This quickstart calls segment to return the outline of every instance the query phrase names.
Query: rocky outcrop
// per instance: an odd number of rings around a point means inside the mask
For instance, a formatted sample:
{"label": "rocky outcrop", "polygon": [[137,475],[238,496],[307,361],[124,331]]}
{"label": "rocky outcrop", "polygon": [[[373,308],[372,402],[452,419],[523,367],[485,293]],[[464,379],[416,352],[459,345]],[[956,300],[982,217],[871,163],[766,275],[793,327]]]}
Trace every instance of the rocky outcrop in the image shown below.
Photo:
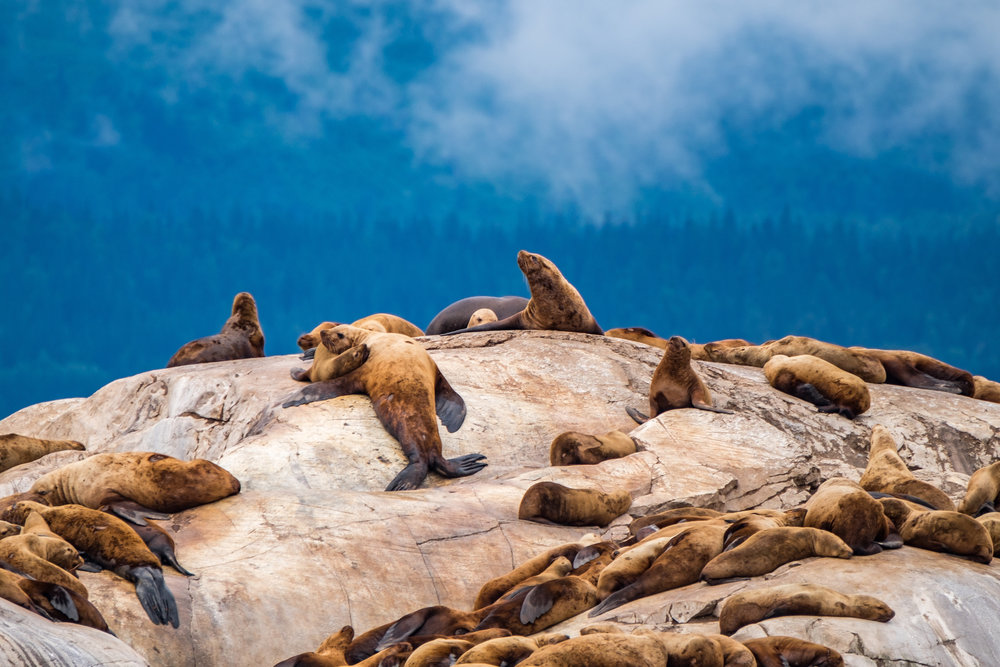
{"label": "rocky outcrop", "polygon": [[[732,509],[797,506],[825,478],[839,474],[857,480],[866,463],[871,425],[887,425],[917,477],[937,484],[958,499],[970,472],[993,461],[1000,444],[1000,405],[942,393],[885,385],[870,385],[873,407],[855,421],[816,412],[814,406],[771,389],[759,369],[695,361],[718,406],[735,411],[731,416],[690,409],[670,411],[636,429],[624,407],[646,409],[649,379],[663,351],[630,341],[582,334],[499,331],[420,339],[467,405],[467,420],[458,432],[441,431],[445,456],[482,452],[490,465],[474,476],[447,481],[432,473],[419,491],[389,493],[381,491],[406,463],[397,444],[381,427],[365,396],[347,396],[284,410],[280,404],[303,385],[290,379],[288,370],[304,363],[290,355],[152,371],[113,382],[90,397],[35,405],[0,421],[0,431],[84,441],[89,452],[60,452],[0,474],[0,494],[22,491],[46,471],[94,452],[151,450],[186,459],[200,457],[217,462],[242,480],[242,494],[176,515],[161,524],[175,536],[179,561],[198,575],[187,579],[167,568],[164,574],[180,608],[181,628],[151,626],[128,583],[106,572],[80,576],[116,634],[154,665],[267,664],[317,647],[325,636],[349,622],[360,632],[422,606],[444,604],[469,609],[480,585],[548,547],[580,539],[585,533],[624,536],[629,514],[605,529],[560,527],[517,520],[521,493],[538,480],[632,493],[632,517],[683,504]],[[944,664],[966,654],[987,663],[993,654],[967,630],[1000,613],[996,568],[906,547],[899,551],[845,561],[815,560],[777,570],[773,581],[805,581],[811,575],[842,578],[843,592],[876,594],[898,612],[888,625],[850,619],[773,619],[742,629],[741,633],[795,634],[879,664]],[[608,613],[607,618],[623,624],[679,625],[681,631],[718,628],[710,615],[726,592],[766,582],[762,580],[714,587],[699,584],[634,602]],[[641,451],[593,466],[550,467],[547,456],[552,437],[566,430],[602,434],[616,428],[632,433]],[[579,616],[564,625],[575,630],[596,620]]]}

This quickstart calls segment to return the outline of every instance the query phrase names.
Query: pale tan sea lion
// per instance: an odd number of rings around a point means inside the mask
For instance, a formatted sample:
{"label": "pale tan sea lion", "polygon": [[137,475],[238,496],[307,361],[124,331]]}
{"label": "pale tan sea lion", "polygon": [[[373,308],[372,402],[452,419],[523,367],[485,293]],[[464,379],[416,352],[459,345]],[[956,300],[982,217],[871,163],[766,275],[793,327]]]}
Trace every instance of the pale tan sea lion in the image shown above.
{"label": "pale tan sea lion", "polygon": [[[420,328],[401,317],[386,313],[378,313],[360,318],[349,325],[381,333],[395,333],[411,337],[423,336],[424,332]],[[343,323],[323,321],[309,332],[300,336],[297,342],[298,346],[304,351],[308,351],[320,345],[320,334],[324,330],[333,328]]]}
{"label": "pale tan sea lion", "polygon": [[564,432],[556,436],[550,445],[550,464],[554,466],[576,465],[580,464],[589,465],[596,464],[606,460],[624,457],[637,451],[635,439],[618,430],[614,430],[602,435],[590,435],[573,431]]}
{"label": "pale tan sea lion", "polygon": [[915,477],[897,452],[897,446],[892,436],[884,426],[876,424],[872,427],[871,444],[868,464],[860,481],[860,486],[867,491],[914,496],[941,510],[955,511],[955,505],[947,495],[936,487]]}
{"label": "pale tan sea lion", "polygon": [[522,311],[528,305],[529,299],[519,296],[505,296],[501,297],[487,296],[474,296],[461,299],[451,304],[438,313],[426,327],[426,335],[438,335],[466,328],[473,315],[477,310],[486,309],[492,310],[499,320],[510,317]]}
{"label": "pale tan sea lion", "polygon": [[734,578],[743,578],[764,575],[789,562],[815,556],[843,558],[850,558],[853,551],[843,540],[829,532],[809,527],[784,527],[764,530],[752,535],[740,545],[715,557],[704,566],[700,578],[711,584]]}
{"label": "pale tan sea lion", "polygon": [[882,551],[881,542],[885,542],[894,528],[883,512],[881,504],[858,484],[845,478],[832,478],[822,484],[805,504],[804,526],[828,531],[838,536],[851,547],[855,555],[871,555]]}
{"label": "pale tan sea lion", "polygon": [[727,636],[744,626],[772,617],[792,615],[852,617],[881,622],[886,622],[894,616],[894,612],[886,603],[872,596],[844,594],[823,586],[808,583],[779,585],[739,592],[729,597],[722,603],[719,615],[720,631]]}
{"label": "pale tan sea lion", "polygon": [[977,470],[970,476],[965,495],[957,510],[963,513],[974,516],[986,512],[992,512],[996,510],[997,499],[1000,494],[1000,462],[996,462]]}
{"label": "pale tan sea lion", "polygon": [[981,376],[973,376],[974,386],[973,398],[996,403],[1000,403],[1000,382],[993,381]]}
{"label": "pale tan sea lion", "polygon": [[85,598],[89,597],[85,587],[73,573],[84,561],[74,546],[50,531],[41,516],[36,513],[32,513],[33,520],[30,527],[21,534],[8,537],[0,541],[0,560],[36,580],[48,582],[62,586]]}
{"label": "pale tan sea lion", "polygon": [[261,357],[265,356],[264,351],[264,335],[260,326],[256,304],[250,293],[242,292],[235,296],[232,307],[231,315],[218,334],[197,339],[182,346],[167,363],[167,368],[192,364]]}
{"label": "pale tan sea lion", "polygon": [[702,344],[700,355],[701,360],[723,363],[758,367],[762,367],[772,356],[771,351],[763,345],[738,345],[730,344],[726,341]]}
{"label": "pale tan sea lion", "polygon": [[471,648],[456,660],[455,664],[481,664],[499,666],[503,664],[510,665],[516,665],[537,650],[539,646],[533,638],[518,636],[510,636],[490,640],[479,644]]}
{"label": "pale tan sea lion", "polygon": [[779,340],[769,342],[761,346],[770,352],[772,357],[779,354],[789,356],[811,355],[826,361],[849,373],[856,375],[866,382],[875,383],[884,383],[887,373],[879,360],[861,351],[803,336],[787,336]]}
{"label": "pale tan sea lion", "polygon": [[466,328],[472,328],[484,324],[498,321],[497,314],[492,310],[488,308],[482,308],[477,310],[471,315],[467,324]]}
{"label": "pale tan sea lion", "polygon": [[546,569],[537,575],[528,578],[520,582],[513,587],[499,598],[501,600],[506,600],[510,599],[522,590],[569,574],[573,568],[572,562],[567,557],[559,557],[552,562]]}
{"label": "pale tan sea lion", "polygon": [[36,438],[12,433],[0,435],[0,473],[16,466],[36,460],[46,455],[57,451],[72,450],[82,451],[86,448],[80,442],[68,440],[56,440]]}
{"label": "pale tan sea lion", "polygon": [[619,490],[607,493],[594,489],[575,489],[553,482],[538,482],[527,489],[522,497],[519,507],[518,518],[524,520],[545,521],[562,525],[583,526],[605,526],[629,509],[632,499],[629,491]]}
{"label": "pale tan sea lion", "polygon": [[703,361],[714,361],[713,354],[722,349],[739,347],[748,348],[754,348],[755,346],[747,340],[735,338],[737,339],[725,339],[702,344],[691,343],[692,359]]}
{"label": "pale tan sea lion", "polygon": [[858,350],[878,360],[883,366],[886,372],[886,383],[947,392],[970,396],[974,395],[974,382],[971,374],[929,356],[907,350],[887,350],[852,347],[851,350]]}
{"label": "pale tan sea lion", "polygon": [[1000,547],[1000,512],[990,512],[976,517],[977,521],[984,525],[989,533],[993,542],[994,556]]}
{"label": "pale tan sea lion", "polygon": [[439,638],[416,647],[404,663],[404,667],[450,667],[465,652],[474,647],[472,643],[459,638]]}
{"label": "pale tan sea lion", "polygon": [[667,344],[667,340],[658,336],[648,329],[641,327],[629,327],[625,328],[616,328],[605,331],[605,336],[629,340],[662,349],[666,349]]}
{"label": "pale tan sea lion", "polygon": [[871,403],[870,394],[866,383],[854,374],[846,372],[826,361],[810,355],[790,357],[783,355],[773,355],[762,368],[769,383],[778,390],[814,404],[821,413],[836,413],[851,419],[868,410]]}
{"label": "pale tan sea lion", "polygon": [[719,518],[730,524],[724,536],[724,550],[728,551],[738,546],[747,540],[751,535],[767,529],[786,527],[802,527],[807,513],[805,508],[796,508],[788,511],[761,509],[744,511],[724,514]]}

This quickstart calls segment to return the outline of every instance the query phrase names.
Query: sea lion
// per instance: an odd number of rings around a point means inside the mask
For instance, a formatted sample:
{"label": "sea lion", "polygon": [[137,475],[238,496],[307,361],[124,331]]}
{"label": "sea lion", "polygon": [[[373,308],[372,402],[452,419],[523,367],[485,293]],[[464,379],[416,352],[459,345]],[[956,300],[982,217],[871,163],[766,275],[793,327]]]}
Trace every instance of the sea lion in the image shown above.
{"label": "sea lion", "polygon": [[771,636],[762,638],[748,639],[742,642],[753,654],[759,667],[843,667],[845,663],[841,655],[833,649],[822,645],[792,637],[780,636]]}
{"label": "sea lion", "polygon": [[353,639],[349,644],[344,654],[349,665],[359,662],[395,644],[408,641],[410,637],[428,635],[454,636],[472,632],[493,607],[467,612],[440,605],[422,608],[404,615],[396,620],[371,629]]}
{"label": "sea lion", "polygon": [[577,568],[581,566],[586,562],[583,558],[578,559],[577,555],[587,546],[579,543],[571,543],[554,547],[525,561],[509,572],[494,578],[483,584],[478,592],[472,608],[477,610],[496,602],[500,597],[526,579],[538,575],[547,569],[550,565],[561,557],[570,558]]}
{"label": "sea lion", "polygon": [[176,571],[185,576],[194,576],[192,572],[187,570],[179,564],[176,555],[176,544],[168,532],[151,521],[147,521],[144,525],[131,524],[132,528],[144,542],[151,552],[155,554],[163,565],[169,565]]}
{"label": "sea lion", "polygon": [[762,367],[772,356],[771,351],[763,345],[740,345],[730,344],[727,340],[713,343],[707,343],[701,346],[700,356],[702,360],[715,362],[758,367]]}
{"label": "sea lion", "polygon": [[696,520],[704,518],[716,518],[722,516],[722,512],[706,508],[690,507],[680,507],[635,519],[629,525],[629,530],[632,535],[636,535],[640,529],[650,526],[661,528],[680,522]]}
{"label": "sea lion", "polygon": [[850,558],[853,551],[842,539],[827,531],[806,527],[783,527],[763,530],[752,535],[740,545],[715,557],[704,566],[700,578],[710,584],[719,583],[727,579],[752,577],[766,574],[789,562],[815,556],[843,558]]}
{"label": "sea lion", "polygon": [[69,440],[57,440],[36,438],[12,433],[0,435],[0,473],[16,466],[36,460],[46,455],[57,451],[72,450],[85,451],[84,445],[80,442]]}
{"label": "sea lion", "polygon": [[973,376],[974,388],[973,398],[996,403],[1000,403],[1000,382],[996,382],[988,379],[982,376]]}
{"label": "sea lion", "polygon": [[343,323],[338,322],[324,321],[317,325],[309,332],[301,335],[297,340],[297,344],[304,352],[308,352],[320,345],[320,334],[323,330],[332,328]]}
{"label": "sea lion", "polygon": [[464,298],[449,305],[435,316],[426,328],[426,335],[439,335],[468,327],[474,313],[479,310],[486,309],[492,310],[498,320],[510,317],[522,311],[529,304],[529,299],[519,296],[505,296],[501,297],[487,296],[474,296]]}
{"label": "sea lion", "polygon": [[809,355],[789,357],[785,355],[773,355],[762,368],[769,383],[778,390],[814,404],[822,413],[836,413],[851,419],[868,410],[871,403],[870,394],[866,383],[857,376],[847,372],[822,359]]}
{"label": "sea lion", "polygon": [[72,574],[84,561],[74,546],[51,532],[39,514],[31,513],[22,534],[11,536],[0,541],[0,560],[35,580],[50,582],[64,587],[85,598],[89,595],[83,584]]}
{"label": "sea lion", "polygon": [[[593,317],[579,293],[563,276],[555,264],[541,255],[522,250],[518,254],[517,261],[528,282],[532,297],[522,311],[510,316],[471,328],[465,328],[447,332],[447,335],[476,331],[503,330],[554,330],[587,333],[600,335],[604,333]],[[492,307],[499,317],[501,313]]]}
{"label": "sea lion", "polygon": [[877,424],[872,427],[871,442],[868,464],[860,481],[860,486],[867,491],[912,496],[924,500],[935,509],[952,511],[956,509],[951,499],[938,488],[926,482],[919,480],[914,476],[898,453],[896,444],[892,436],[884,426]]}
{"label": "sea lion", "polygon": [[510,600],[499,602],[472,613],[486,613],[474,630],[481,630],[491,628],[504,628],[518,635],[530,635],[536,633],[594,606],[597,602],[597,595],[594,586],[582,578],[575,576],[566,576],[536,585]]}
{"label": "sea lion", "polygon": [[723,653],[719,643],[704,635],[656,632],[630,634],[602,633],[583,635],[549,647],[543,647],[517,665],[525,667],[576,667],[583,665],[590,667],[662,667],[666,665],[681,667],[723,667]]}
{"label": "sea lion", "polygon": [[312,358],[313,362],[308,369],[295,368],[290,371],[290,375],[294,380],[304,382],[323,382],[341,377],[357,369],[368,360],[370,351],[367,344],[363,343],[351,347],[339,353],[331,352],[329,348],[321,343],[319,346],[313,350]]}
{"label": "sea lion", "polygon": [[648,329],[641,327],[629,327],[627,328],[616,328],[605,331],[605,336],[629,340],[642,343],[653,347],[657,347],[661,349],[666,349],[667,345],[667,340],[658,336]]}
{"label": "sea lion", "polygon": [[464,400],[450,385],[426,350],[411,338],[398,334],[380,333],[345,325],[321,331],[321,344],[331,353],[340,354],[362,344],[368,346],[369,358],[356,369],[336,378],[311,384],[282,404],[285,408],[348,394],[362,393],[369,395],[376,415],[388,433],[398,441],[409,463],[387,487],[387,491],[415,489],[422,483],[430,468],[447,477],[459,477],[474,474],[487,465],[482,454],[474,453],[450,459],[444,459],[435,412],[450,433],[456,431],[463,423],[466,413]]}
{"label": "sea lion", "polygon": [[632,497],[628,491],[621,490],[605,493],[595,489],[578,489],[570,488],[554,482],[538,482],[527,489],[522,497],[519,507],[518,518],[524,520],[545,521],[562,525],[583,526],[605,526],[617,517],[626,512],[631,505]]}
{"label": "sea lion", "polygon": [[182,346],[169,360],[166,367],[170,368],[184,365],[260,357],[264,357],[264,335],[260,326],[256,304],[252,296],[246,292],[241,292],[235,296],[232,307],[232,313],[218,334],[197,339]]}
{"label": "sea lion", "polygon": [[650,413],[648,418],[629,406],[627,411],[634,420],[641,423],[668,410],[690,407],[721,413],[732,414],[729,410],[713,407],[711,395],[707,387],[691,365],[691,352],[688,342],[680,336],[674,336],[669,339],[663,355],[652,376],[649,392]]}
{"label": "sea lion", "polygon": [[[727,527],[710,521],[703,525],[694,525],[684,530],[669,540],[661,552],[644,571],[630,583],[607,596],[589,614],[590,618],[599,615],[637,599],[697,582],[703,567],[723,550],[723,536]],[[642,561],[637,560],[636,570],[630,573],[630,579],[642,565]],[[599,579],[599,585],[605,584],[605,590],[611,589],[611,584]],[[628,580],[622,575],[620,581]]]}
{"label": "sea lion", "polygon": [[932,357],[915,352],[902,350],[885,350],[868,348],[852,347],[848,349],[860,351],[878,360],[883,366],[886,373],[886,383],[947,392],[970,396],[974,395],[974,383],[971,373],[949,365]]}
{"label": "sea lion", "polygon": [[29,492],[43,496],[49,505],[77,504],[94,509],[106,506],[116,514],[142,526],[145,517],[166,519],[160,512],[177,512],[219,500],[240,492],[240,482],[227,471],[214,463],[203,459],[184,461],[156,452],[111,452],[98,454],[63,466],[44,475],[35,481]]}
{"label": "sea lion", "polygon": [[404,667],[451,667],[462,654],[474,647],[473,643],[457,638],[440,638],[426,643],[414,649],[404,664]]}
{"label": "sea lion", "polygon": [[635,439],[618,430],[614,430],[602,435],[590,435],[572,431],[562,433],[556,436],[550,445],[550,465],[557,466],[584,464],[596,464],[606,460],[624,457],[637,451]]}
{"label": "sea lion", "polygon": [[488,308],[482,308],[477,310],[471,315],[466,327],[466,328],[470,328],[478,326],[482,324],[498,321],[497,314],[492,310]]}
{"label": "sea lion", "polygon": [[691,343],[692,359],[703,361],[714,361],[712,356],[716,351],[728,348],[744,347],[749,348],[754,348],[755,346],[747,340],[735,338],[736,339],[725,339],[702,344]]}
{"label": "sea lion", "polygon": [[[419,337],[424,335],[423,331],[415,325],[401,317],[386,313],[378,313],[360,318],[349,325],[381,333],[395,333],[411,337]],[[297,344],[305,352],[320,345],[320,334],[323,330],[332,328],[342,323],[325,321],[315,327],[310,332],[299,337]]]}
{"label": "sea lion", "polygon": [[870,555],[883,551],[880,542],[885,542],[894,528],[883,512],[881,504],[873,498],[858,484],[845,478],[832,478],[822,484],[805,504],[804,526],[829,531],[838,536],[851,547],[855,555]]}
{"label": "sea lion", "polygon": [[885,369],[877,359],[857,349],[853,349],[803,336],[787,336],[782,339],[766,343],[761,346],[769,351],[772,357],[779,354],[791,357],[809,355],[822,359],[849,373],[856,375],[866,382],[883,383],[886,377]]}
{"label": "sea lion", "polygon": [[776,616],[798,615],[852,617],[881,622],[886,622],[894,616],[894,612],[886,603],[872,596],[844,594],[823,586],[805,583],[781,585],[744,591],[731,595],[722,603],[719,614],[720,631],[725,635],[731,635],[743,626]]}
{"label": "sea lion", "polygon": [[177,607],[172,594],[164,583],[160,562],[127,523],[107,513],[74,504],[51,507],[29,501],[21,501],[14,506],[13,511],[23,523],[31,511],[35,511],[46,521],[53,531],[86,555],[87,559],[116,574],[135,583],[137,596],[150,619],[157,624],[170,624],[175,628],[179,626]]}
{"label": "sea lion", "polygon": [[786,527],[802,527],[804,522],[807,511],[803,507],[785,511],[760,509],[726,514],[720,518],[730,524],[724,536],[724,551],[728,551],[740,545],[754,534],[767,529]]}
{"label": "sea lion", "polygon": [[984,525],[989,533],[993,542],[994,556],[1000,548],[1000,512],[990,512],[976,517],[977,521]]}
{"label": "sea lion", "polygon": [[70,622],[89,627],[112,634],[101,612],[85,597],[66,587],[46,581],[25,579],[19,580],[18,585],[30,598],[36,609],[52,620],[60,622]]}
{"label": "sea lion", "polygon": [[[598,599],[603,600],[616,591],[629,585],[639,578],[668,547],[676,534],[671,534],[652,539],[646,540],[636,545],[621,550],[616,558],[602,570],[597,581]],[[690,525],[685,523],[682,530],[686,530]]]}
{"label": "sea lion", "polygon": [[456,661],[455,665],[474,663],[498,666],[503,665],[515,665],[540,648],[533,638],[518,636],[509,636],[490,640],[479,644],[471,648],[460,656]]}
{"label": "sea lion", "polygon": [[573,568],[572,562],[567,557],[559,557],[552,562],[547,568],[537,575],[525,579],[517,584],[499,598],[502,602],[515,596],[524,589],[567,575]]}
{"label": "sea lion", "polygon": [[996,505],[1000,492],[1000,460],[975,471],[970,477],[965,495],[957,511],[970,515],[975,516],[985,513],[996,511]]}
{"label": "sea lion", "polygon": [[577,553],[573,562],[574,567],[569,574],[580,577],[596,587],[598,579],[602,571],[614,560],[619,545],[612,541],[605,541],[586,546]]}
{"label": "sea lion", "polygon": [[896,498],[883,498],[878,500],[883,506],[884,511],[897,527],[904,544],[933,551],[944,552],[966,557],[988,565],[993,557],[993,542],[989,531],[984,525],[968,515],[959,512],[938,510],[929,510],[914,503]]}

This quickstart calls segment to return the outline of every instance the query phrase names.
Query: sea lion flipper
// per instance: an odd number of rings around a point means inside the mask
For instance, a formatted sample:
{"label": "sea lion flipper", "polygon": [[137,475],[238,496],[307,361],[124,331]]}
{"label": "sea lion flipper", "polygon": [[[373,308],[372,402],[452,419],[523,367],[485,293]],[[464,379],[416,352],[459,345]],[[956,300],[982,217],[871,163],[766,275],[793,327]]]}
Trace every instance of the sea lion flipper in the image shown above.
{"label": "sea lion flipper", "polygon": [[629,416],[635,421],[639,424],[642,424],[649,420],[649,417],[630,406],[627,406],[625,409]]}
{"label": "sea lion flipper", "polygon": [[572,567],[574,570],[588,563],[597,558],[601,555],[601,551],[592,545],[579,549],[572,562]]}
{"label": "sea lion flipper", "polygon": [[819,407],[833,407],[831,401],[824,396],[815,386],[809,383],[800,383],[795,390],[795,395],[799,398],[807,401]]}
{"label": "sea lion flipper", "polygon": [[44,594],[51,606],[66,616],[66,618],[73,622],[77,622],[80,618],[78,610],[67,590],[63,587],[58,585],[54,585]]}
{"label": "sea lion flipper", "polygon": [[179,627],[179,618],[176,603],[171,592],[166,588],[161,571],[148,566],[130,568],[129,573],[130,577],[135,581],[136,594],[147,615],[155,624],[162,625],[170,624],[175,628]]}
{"label": "sea lion flipper", "polygon": [[360,388],[356,380],[351,377],[343,376],[325,381],[312,383],[291,395],[282,403],[283,409],[349,394],[359,393]]}
{"label": "sea lion flipper", "polygon": [[430,608],[424,608],[405,615],[389,626],[378,643],[375,648],[375,652],[381,651],[392,645],[402,641],[416,633],[426,622]]}
{"label": "sea lion flipper", "polygon": [[543,585],[539,585],[530,589],[524,597],[520,610],[519,619],[522,624],[528,625],[532,623],[552,608],[555,601],[550,591]]}
{"label": "sea lion flipper", "polygon": [[451,386],[438,369],[436,378],[435,391],[435,407],[437,415],[450,433],[457,431],[463,423],[466,415],[466,408],[464,400]]}
{"label": "sea lion flipper", "polygon": [[385,490],[388,491],[411,490],[418,488],[426,477],[428,467],[426,462],[415,462],[406,466],[390,483]]}
{"label": "sea lion flipper", "polygon": [[290,375],[293,380],[304,382],[310,382],[309,374],[309,370],[304,368],[294,368],[290,370]]}
{"label": "sea lion flipper", "polygon": [[302,352],[300,356],[300,360],[310,360],[314,359],[317,347],[312,347]]}
{"label": "sea lion flipper", "polygon": [[708,411],[724,414],[734,414],[733,411],[713,406],[709,404],[698,401],[692,400],[692,407],[703,410]]}
{"label": "sea lion flipper", "polygon": [[170,515],[152,510],[141,505],[133,501],[123,500],[104,505],[105,510],[123,519],[136,525],[143,526],[147,525],[146,519],[163,520],[169,519]]}
{"label": "sea lion flipper", "polygon": [[101,572],[104,568],[98,564],[91,560],[87,560],[85,554],[80,554],[85,557],[84,563],[78,566],[75,571],[78,572],[90,572],[94,573]]}
{"label": "sea lion flipper", "polygon": [[438,460],[432,464],[436,471],[446,477],[459,477],[472,475],[488,465],[483,459],[486,459],[485,455],[478,453],[474,453],[448,459]]}

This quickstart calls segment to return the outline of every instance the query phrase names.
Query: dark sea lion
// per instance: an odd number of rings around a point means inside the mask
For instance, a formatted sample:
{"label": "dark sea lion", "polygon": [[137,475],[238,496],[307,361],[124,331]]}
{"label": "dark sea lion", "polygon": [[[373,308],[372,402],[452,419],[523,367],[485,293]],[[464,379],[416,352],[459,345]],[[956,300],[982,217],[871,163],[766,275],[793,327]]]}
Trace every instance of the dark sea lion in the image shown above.
{"label": "dark sea lion", "polygon": [[778,636],[771,636],[762,638],[749,639],[742,642],[753,654],[757,661],[758,667],[843,667],[845,663],[842,657],[837,651],[822,645],[792,637]]}
{"label": "dark sea lion", "polygon": [[1000,382],[993,381],[981,376],[973,376],[974,386],[973,398],[996,403],[1000,403]]}
{"label": "dark sea lion", "polygon": [[[563,276],[555,264],[541,255],[522,250],[518,254],[518,264],[527,279],[532,296],[524,308],[516,314],[472,328],[465,328],[447,332],[449,335],[471,331],[508,330],[556,330],[603,335],[603,331],[596,322],[579,293]],[[492,308],[500,318],[500,312]]]}
{"label": "dark sea lion", "polygon": [[729,410],[713,407],[711,395],[706,385],[691,365],[691,351],[688,342],[680,336],[674,336],[669,339],[663,355],[652,376],[649,392],[649,418],[630,407],[626,410],[634,420],[641,423],[668,410],[690,407],[721,413],[732,414]]}
{"label": "dark sea lion", "polygon": [[892,436],[884,426],[876,424],[872,429],[868,464],[860,481],[860,486],[867,491],[912,496],[923,500],[935,509],[952,511],[956,509],[951,499],[942,491],[936,487],[915,477],[897,452],[897,446]]}
{"label": "dark sea lion", "polygon": [[883,506],[883,510],[896,526],[904,544],[933,551],[944,552],[966,557],[988,565],[993,557],[993,541],[988,529],[969,515],[954,511],[930,510],[911,502],[895,498],[883,498],[878,500]]}
{"label": "dark sea lion", "polygon": [[594,606],[597,602],[596,588],[581,577],[565,576],[545,582],[526,590],[523,594],[509,600],[495,603],[474,613],[485,613],[475,630],[481,630],[491,628],[504,628],[518,635],[530,635],[541,631]]}
{"label": "dark sea lion", "polygon": [[739,592],[727,598],[721,605],[719,616],[720,631],[726,635],[731,635],[743,626],[773,617],[793,615],[852,617],[881,622],[887,622],[894,616],[894,612],[886,603],[872,596],[844,594],[823,586],[812,584],[787,584]]}
{"label": "dark sea lion", "polygon": [[86,555],[87,559],[116,574],[135,583],[137,596],[150,619],[157,624],[170,624],[175,628],[179,626],[178,612],[173,596],[164,583],[160,562],[127,523],[107,513],[74,504],[51,507],[29,501],[20,501],[13,509],[23,523],[31,511],[35,511],[46,521],[53,531]]}
{"label": "dark sea lion", "polygon": [[256,304],[252,296],[246,292],[241,292],[234,297],[231,315],[218,334],[197,339],[182,346],[169,360],[166,367],[170,368],[184,365],[260,357],[264,357],[264,335],[260,326]]}
{"label": "dark sea lion", "polygon": [[[607,596],[589,614],[590,618],[599,615],[637,599],[697,582],[704,565],[722,552],[725,527],[710,520],[704,525],[693,525],[671,538],[662,551],[632,582]],[[599,585],[603,583],[606,591],[612,587],[599,579]],[[637,574],[639,565],[630,575]],[[619,577],[620,581],[626,581],[626,577]]]}
{"label": "dark sea lion", "polygon": [[805,355],[810,355],[824,360],[849,373],[856,375],[866,382],[883,383],[886,377],[885,369],[877,359],[861,351],[803,336],[787,336],[779,340],[766,343],[761,346],[768,350],[772,357],[779,354],[791,357]]}
{"label": "dark sea lion", "polygon": [[822,413],[836,413],[851,419],[868,410],[871,403],[870,394],[866,383],[857,376],[847,372],[822,359],[809,355],[789,357],[785,355],[773,355],[762,368],[769,383],[778,390],[814,404]]}
{"label": "dark sea lion", "polygon": [[605,331],[605,336],[629,340],[642,343],[654,347],[658,347],[665,350],[667,346],[667,340],[658,336],[648,329],[640,327],[629,327],[627,328],[616,328]]}
{"label": "dark sea lion", "polygon": [[167,518],[155,513],[180,511],[219,500],[240,491],[240,482],[224,468],[204,459],[185,461],[154,452],[113,452],[97,454],[54,470],[36,480],[29,492],[43,496],[49,505],[78,504],[94,509],[106,506],[116,514],[141,525],[145,517]]}
{"label": "dark sea lion", "polygon": [[832,478],[822,484],[805,504],[806,512],[803,525],[831,532],[839,537],[852,548],[854,555],[870,555],[883,551],[880,542],[885,542],[894,531],[894,527],[885,515],[879,502],[873,498],[858,484],[845,478]]}
{"label": "dark sea lion", "polygon": [[561,557],[569,559],[578,567],[584,565],[583,558],[577,560],[577,555],[588,547],[579,543],[570,543],[551,548],[523,562],[509,572],[494,578],[483,584],[477,594],[474,604],[472,609],[480,609],[497,601],[500,597],[523,581],[539,574],[546,570],[550,565]]}
{"label": "dark sea lion", "polygon": [[282,404],[285,408],[348,394],[365,394],[369,396],[376,415],[388,433],[398,441],[409,463],[387,487],[387,491],[415,489],[422,483],[430,468],[447,477],[459,477],[474,474],[487,465],[482,454],[475,453],[448,459],[443,458],[441,440],[437,425],[436,414],[451,433],[463,424],[466,413],[464,400],[450,385],[426,350],[411,338],[398,334],[380,333],[345,325],[321,331],[321,345],[330,352],[338,355],[362,345],[368,347],[368,359],[357,368],[342,376],[311,384]]}
{"label": "dark sea lion", "polygon": [[425,331],[426,335],[438,335],[467,328],[472,317],[476,311],[483,309],[490,309],[499,320],[510,317],[522,311],[528,305],[529,299],[519,296],[505,296],[501,297],[487,296],[473,296],[464,298],[451,304],[437,314],[427,326]]}
{"label": "dark sea lion", "polygon": [[620,458],[636,452],[636,443],[634,439],[619,430],[614,430],[602,435],[590,435],[573,431],[565,432],[556,436],[550,445],[550,465],[559,466],[585,464],[596,464],[606,460]]}
{"label": "dark sea lion", "polygon": [[71,590],[84,598],[88,598],[88,593],[82,582],[72,574],[76,568],[83,564],[83,560],[74,546],[51,532],[40,516],[33,512],[32,520],[23,533],[0,540],[0,560],[33,579],[53,583]]}
{"label": "dark sea lion", "polygon": [[471,315],[467,324],[466,328],[470,328],[499,320],[497,314],[492,310],[488,308],[482,308],[477,310]]}
{"label": "dark sea lion", "polygon": [[715,557],[704,566],[700,578],[710,584],[719,583],[727,579],[752,577],[766,574],[789,562],[815,556],[825,557],[850,558],[853,551],[843,540],[829,532],[809,527],[783,527],[763,530],[752,535],[740,545]]}
{"label": "dark sea lion", "polygon": [[915,352],[902,350],[887,350],[852,347],[851,350],[858,350],[878,360],[883,366],[886,373],[886,383],[947,392],[970,396],[974,395],[974,382],[971,373],[946,364],[932,357]]}
{"label": "dark sea lion", "polygon": [[0,435],[0,473],[16,466],[36,460],[55,451],[74,450],[81,451],[85,449],[84,445],[78,441],[44,439],[10,433]]}
{"label": "dark sea lion", "polygon": [[193,576],[193,574],[180,565],[177,559],[175,542],[168,532],[151,521],[147,521],[144,525],[131,524],[132,528],[144,542],[151,552],[155,554],[163,565],[169,565],[179,573],[185,576]]}
{"label": "dark sea lion", "polygon": [[985,513],[996,511],[997,500],[1000,495],[1000,461],[976,470],[970,477],[965,495],[958,508],[959,512],[974,516]]}
{"label": "dark sea lion", "polygon": [[583,526],[605,526],[617,517],[626,512],[631,505],[632,499],[629,491],[619,490],[607,493],[594,489],[578,489],[570,488],[554,482],[538,482],[527,489],[522,497],[518,512],[518,519],[537,521],[541,520],[562,525]]}

